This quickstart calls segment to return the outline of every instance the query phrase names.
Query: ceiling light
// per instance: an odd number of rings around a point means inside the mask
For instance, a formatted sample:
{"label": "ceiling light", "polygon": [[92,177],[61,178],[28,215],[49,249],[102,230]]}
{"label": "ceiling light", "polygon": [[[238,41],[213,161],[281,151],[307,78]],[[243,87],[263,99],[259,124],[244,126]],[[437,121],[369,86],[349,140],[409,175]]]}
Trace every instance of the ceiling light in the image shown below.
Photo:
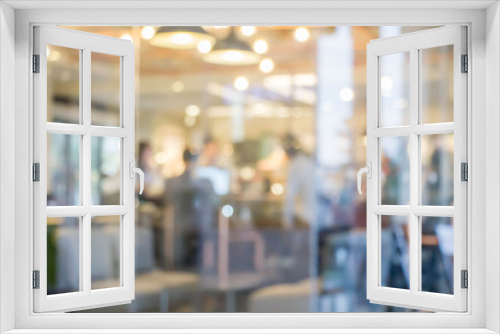
{"label": "ceiling light", "polygon": [[184,124],[188,127],[193,127],[196,123],[196,118],[194,117],[186,116],[184,119]]}
{"label": "ceiling light", "polygon": [[176,81],[172,83],[171,88],[173,92],[178,93],[182,92],[184,89],[184,84],[180,81]]}
{"label": "ceiling light", "polygon": [[278,195],[282,195],[284,192],[284,188],[283,184],[279,183],[274,183],[273,185],[272,183],[271,190],[272,194],[278,196]]}
{"label": "ceiling light", "polygon": [[305,42],[306,41],[310,38],[310,34],[308,29],[304,27],[300,27],[296,29],[294,33],[294,37],[297,41],[301,42]]}
{"label": "ceiling light", "polygon": [[126,33],[127,34],[123,34],[121,37],[121,39],[123,39],[127,40],[132,41],[132,37],[131,35]]}
{"label": "ceiling light", "polygon": [[267,58],[266,58],[262,60],[259,65],[260,70],[264,73],[268,73],[272,71],[274,68],[274,63],[271,59]]}
{"label": "ceiling light", "polygon": [[155,156],[155,162],[158,164],[165,164],[163,163],[167,162],[168,157],[167,156],[164,152],[158,152]]}
{"label": "ceiling light", "polygon": [[203,60],[209,63],[224,65],[248,65],[257,64],[260,60],[260,56],[254,52],[247,43],[237,38],[233,27],[228,37],[216,43],[211,51],[203,56]]}
{"label": "ceiling light", "polygon": [[215,43],[215,38],[206,32],[202,27],[196,26],[165,26],[159,28],[154,37],[150,41],[151,44],[155,46],[176,49],[193,49],[197,48],[200,42],[207,40],[212,44]]}
{"label": "ceiling light", "polygon": [[141,35],[143,39],[150,40],[155,34],[155,28],[151,26],[144,26],[141,31]]}
{"label": "ceiling light", "polygon": [[382,76],[381,79],[381,89],[384,90],[391,90],[393,86],[393,81],[391,77],[387,76]]}
{"label": "ceiling light", "polygon": [[198,45],[198,51],[204,54],[209,53],[212,48],[212,43],[208,40],[202,40]]}
{"label": "ceiling light", "polygon": [[243,76],[240,76],[236,78],[234,82],[234,86],[237,90],[242,91],[246,90],[249,86],[249,82],[247,78]]}
{"label": "ceiling light", "polygon": [[342,100],[347,102],[352,100],[354,97],[354,92],[351,88],[347,87],[343,87],[345,88],[342,88],[339,95],[341,99]]}
{"label": "ceiling light", "polygon": [[188,107],[187,105],[185,112],[187,116],[194,117],[198,116],[201,112],[201,110],[199,106],[195,105],[189,105]]}
{"label": "ceiling light", "polygon": [[255,41],[254,45],[254,49],[256,53],[262,54],[266,52],[267,52],[268,48],[268,44],[265,40],[261,39]]}
{"label": "ceiling light", "polygon": [[256,31],[256,27],[254,26],[242,26],[241,29],[241,33],[245,36],[252,36],[254,35]]}

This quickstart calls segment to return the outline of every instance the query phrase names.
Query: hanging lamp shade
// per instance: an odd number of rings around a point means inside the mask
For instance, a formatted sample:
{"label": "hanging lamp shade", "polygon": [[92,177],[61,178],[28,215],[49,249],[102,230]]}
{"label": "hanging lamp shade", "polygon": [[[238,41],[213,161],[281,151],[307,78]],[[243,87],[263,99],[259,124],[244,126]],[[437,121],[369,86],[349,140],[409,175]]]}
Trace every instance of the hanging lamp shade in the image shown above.
{"label": "hanging lamp shade", "polygon": [[197,48],[198,44],[203,41],[209,41],[213,45],[217,39],[208,33],[201,27],[197,26],[163,26],[158,29],[154,37],[150,40],[150,44],[155,46],[174,49],[193,49]]}
{"label": "hanging lamp shade", "polygon": [[203,56],[203,60],[209,63],[224,65],[250,65],[257,64],[260,60],[261,56],[253,51],[249,44],[237,38],[234,28],[232,26],[229,36],[223,40],[217,41],[212,50]]}

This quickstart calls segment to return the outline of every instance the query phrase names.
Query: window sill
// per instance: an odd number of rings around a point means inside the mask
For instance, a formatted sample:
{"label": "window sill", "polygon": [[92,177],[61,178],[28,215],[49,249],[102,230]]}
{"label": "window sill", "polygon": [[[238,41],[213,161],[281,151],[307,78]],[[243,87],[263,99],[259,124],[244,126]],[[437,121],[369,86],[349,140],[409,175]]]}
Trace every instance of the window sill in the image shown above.
{"label": "window sill", "polygon": [[238,333],[247,334],[323,334],[392,334],[461,334],[477,334],[496,333],[483,328],[477,328],[475,329],[238,329],[204,329],[153,329],[147,330],[131,329],[127,330],[119,329],[74,329],[70,330],[66,329],[60,329],[54,330],[46,329],[42,330],[32,329],[18,329],[9,331],[4,334],[85,334],[163,334],[234,334]]}

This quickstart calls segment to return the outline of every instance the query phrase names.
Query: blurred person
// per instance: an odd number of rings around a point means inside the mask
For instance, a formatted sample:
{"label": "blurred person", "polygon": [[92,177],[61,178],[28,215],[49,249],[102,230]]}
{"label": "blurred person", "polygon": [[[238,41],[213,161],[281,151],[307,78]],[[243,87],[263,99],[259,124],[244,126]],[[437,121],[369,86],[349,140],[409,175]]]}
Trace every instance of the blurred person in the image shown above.
{"label": "blurred person", "polygon": [[316,190],[315,164],[312,158],[308,155],[302,152],[300,144],[296,138],[292,134],[287,134],[283,142],[283,147],[289,160],[287,178],[285,192],[284,219],[285,228],[290,229],[298,220],[310,226],[316,223],[316,209],[317,205]]}
{"label": "blurred person", "polygon": [[292,250],[296,245],[295,235],[293,228],[301,224],[307,225],[309,231],[308,244],[309,253],[308,258],[309,300],[309,312],[317,312],[319,308],[318,290],[319,258],[319,231],[317,221],[316,170],[314,160],[308,155],[302,151],[300,143],[292,134],[287,134],[283,141],[283,148],[289,160],[287,178],[285,190],[284,217],[284,221],[285,229],[290,230],[290,239]]}
{"label": "blurred person", "polygon": [[197,177],[196,171],[197,167],[198,154],[186,148],[183,153],[183,159],[185,166],[184,172],[179,176],[167,179],[165,189],[165,199],[166,205],[173,210],[174,238],[172,239],[174,243],[174,265],[183,267],[191,268],[197,265],[200,259],[200,252],[202,247],[203,241],[214,228],[217,215],[218,198],[209,179]]}

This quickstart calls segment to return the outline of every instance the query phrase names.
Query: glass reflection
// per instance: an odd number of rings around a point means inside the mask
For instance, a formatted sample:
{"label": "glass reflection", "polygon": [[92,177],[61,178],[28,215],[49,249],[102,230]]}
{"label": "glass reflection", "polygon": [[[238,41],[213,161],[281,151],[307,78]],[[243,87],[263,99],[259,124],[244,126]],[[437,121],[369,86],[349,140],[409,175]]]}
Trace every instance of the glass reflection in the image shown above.
{"label": "glass reflection", "polygon": [[379,88],[380,104],[380,126],[383,127],[409,125],[409,100],[410,92],[409,73],[410,59],[409,52],[405,52],[388,55],[379,56],[380,72],[380,84]]}
{"label": "glass reflection", "polygon": [[47,206],[71,206],[80,204],[79,166],[80,154],[80,136],[75,135],[55,134],[47,134]]}
{"label": "glass reflection", "polygon": [[381,180],[381,205],[409,205],[410,186],[409,177],[409,137],[385,137],[380,139],[381,156],[380,160],[381,164],[380,168]]}
{"label": "glass reflection", "polygon": [[80,89],[80,50],[58,46],[48,45],[46,50],[47,54],[47,121],[50,122],[78,124],[80,120],[79,93]]}
{"label": "glass reflection", "polygon": [[94,290],[121,286],[120,281],[121,260],[120,247],[121,225],[120,216],[97,216],[91,218],[91,289]]}
{"label": "glass reflection", "polygon": [[421,225],[422,235],[421,239],[422,259],[422,291],[449,294],[453,294],[454,248],[454,234],[453,219],[449,217],[421,217]]}
{"label": "glass reflection", "polygon": [[445,134],[443,135],[429,135],[421,136],[421,151],[422,173],[422,205],[430,205],[453,206],[454,200],[454,184],[453,180],[454,176],[454,134]]}
{"label": "glass reflection", "polygon": [[91,142],[91,160],[92,199],[91,201],[92,205],[119,205],[121,202],[120,194],[121,184],[121,173],[120,169],[121,159],[121,153],[120,148],[122,139],[114,137],[92,137]]}
{"label": "glass reflection", "polygon": [[381,236],[380,240],[381,248],[381,277],[380,286],[404,289],[409,289],[409,242],[408,238],[409,234],[409,225],[407,216],[381,216]]}
{"label": "glass reflection", "polygon": [[422,123],[430,123],[453,122],[454,118],[454,60],[453,45],[439,47],[421,50],[421,67],[422,111]]}
{"label": "glass reflection", "polygon": [[49,295],[73,292],[81,291],[80,282],[80,217],[68,217],[64,218],[54,217],[49,217],[47,220],[47,294]]}
{"label": "glass reflection", "polygon": [[121,57],[118,56],[92,52],[91,57],[91,121],[92,125],[105,126],[109,126],[120,127],[120,113],[121,103],[120,99],[121,79]]}

